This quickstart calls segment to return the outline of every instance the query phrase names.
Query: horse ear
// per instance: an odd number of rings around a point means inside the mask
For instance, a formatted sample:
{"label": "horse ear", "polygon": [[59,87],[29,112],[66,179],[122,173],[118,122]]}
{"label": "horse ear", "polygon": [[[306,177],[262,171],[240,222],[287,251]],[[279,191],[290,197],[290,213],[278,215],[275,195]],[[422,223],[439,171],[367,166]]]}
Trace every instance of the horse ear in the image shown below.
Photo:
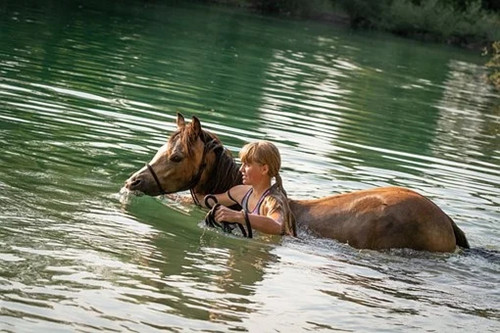
{"label": "horse ear", "polygon": [[178,111],[177,115],[177,119],[176,122],[178,129],[183,129],[185,126],[185,121],[184,116],[180,113]]}
{"label": "horse ear", "polygon": [[193,131],[196,137],[200,136],[201,134],[201,124],[199,119],[195,116],[193,116],[192,119],[192,125]]}

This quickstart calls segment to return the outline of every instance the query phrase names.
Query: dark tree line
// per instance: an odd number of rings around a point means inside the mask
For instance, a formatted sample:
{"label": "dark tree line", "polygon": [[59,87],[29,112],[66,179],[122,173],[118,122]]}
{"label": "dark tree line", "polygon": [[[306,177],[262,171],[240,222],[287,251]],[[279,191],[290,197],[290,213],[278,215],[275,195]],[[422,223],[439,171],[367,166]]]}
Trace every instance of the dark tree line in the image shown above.
{"label": "dark tree line", "polygon": [[489,45],[494,41],[500,40],[500,0],[358,0],[224,0],[220,0],[226,3],[230,2],[248,7],[261,13],[279,15],[306,17],[316,17],[321,15],[328,5],[335,15],[343,15],[352,27],[382,30],[409,37],[477,48]]}

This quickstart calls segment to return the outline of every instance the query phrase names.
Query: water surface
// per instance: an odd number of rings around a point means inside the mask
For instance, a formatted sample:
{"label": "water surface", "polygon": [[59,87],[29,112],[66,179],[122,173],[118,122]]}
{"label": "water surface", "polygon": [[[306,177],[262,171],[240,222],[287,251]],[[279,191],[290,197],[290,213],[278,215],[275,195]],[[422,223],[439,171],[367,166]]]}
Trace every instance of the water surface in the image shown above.
{"label": "water surface", "polygon": [[[500,112],[498,96],[484,84],[484,59],[475,53],[454,48],[399,39],[384,34],[360,33],[322,23],[281,20],[224,8],[136,2],[44,2],[30,1],[0,5],[0,280],[0,329],[13,332],[68,331],[286,331],[466,331],[497,332],[500,328],[499,256],[500,218]],[[433,199],[466,233],[473,249],[445,255],[401,250],[382,252],[357,250],[335,241],[308,237],[268,241],[261,236],[249,241],[207,230],[200,222],[205,211],[163,198],[135,197],[123,204],[118,193],[126,178],[150,159],[174,129],[176,111],[200,117],[204,127],[215,132],[235,155],[244,143],[260,139],[273,140],[282,151],[284,184],[292,198],[308,198],[386,185],[408,186]]]}

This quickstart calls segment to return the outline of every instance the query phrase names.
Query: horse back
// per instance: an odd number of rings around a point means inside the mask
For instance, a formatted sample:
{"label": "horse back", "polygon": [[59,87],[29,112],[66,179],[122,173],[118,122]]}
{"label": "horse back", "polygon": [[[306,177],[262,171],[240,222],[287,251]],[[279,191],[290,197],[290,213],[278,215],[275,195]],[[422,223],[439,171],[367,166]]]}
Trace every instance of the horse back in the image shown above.
{"label": "horse back", "polygon": [[420,250],[447,252],[455,250],[457,243],[454,229],[461,231],[447,215],[436,205],[428,199],[414,191],[405,188],[395,187],[384,187],[341,194],[313,200],[292,200],[290,206],[296,218],[297,224],[323,237],[333,238],[357,248],[377,249],[400,248],[409,248]]}

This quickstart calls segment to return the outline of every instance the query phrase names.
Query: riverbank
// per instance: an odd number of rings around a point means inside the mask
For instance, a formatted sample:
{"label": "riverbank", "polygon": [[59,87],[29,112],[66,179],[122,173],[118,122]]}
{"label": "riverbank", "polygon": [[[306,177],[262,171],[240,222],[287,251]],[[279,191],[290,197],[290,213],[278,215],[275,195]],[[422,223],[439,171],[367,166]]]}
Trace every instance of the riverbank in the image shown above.
{"label": "riverbank", "polygon": [[402,0],[384,0],[380,1],[360,0],[282,0],[269,2],[262,0],[207,0],[210,2],[233,6],[243,7],[249,10],[268,15],[319,20],[335,24],[349,25],[353,28],[385,31],[401,36],[418,40],[443,43],[479,51],[485,47],[490,47],[493,42],[500,40],[500,9],[495,2],[476,0],[463,1],[457,0],[422,0],[418,1]]}

